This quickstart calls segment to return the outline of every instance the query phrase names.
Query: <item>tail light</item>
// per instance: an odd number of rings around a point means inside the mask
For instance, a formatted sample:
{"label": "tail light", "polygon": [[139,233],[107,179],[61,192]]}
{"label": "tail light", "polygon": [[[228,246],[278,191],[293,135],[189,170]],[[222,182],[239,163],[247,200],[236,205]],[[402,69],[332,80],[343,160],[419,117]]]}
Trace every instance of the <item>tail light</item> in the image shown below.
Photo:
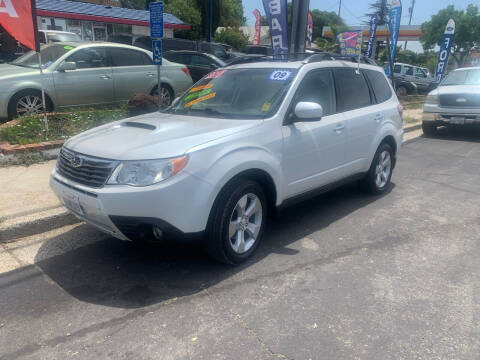
{"label": "tail light", "polygon": [[400,103],[397,107],[398,112],[402,120],[403,123],[403,107]]}
{"label": "tail light", "polygon": [[186,67],[180,69],[189,77],[191,77],[189,69]]}

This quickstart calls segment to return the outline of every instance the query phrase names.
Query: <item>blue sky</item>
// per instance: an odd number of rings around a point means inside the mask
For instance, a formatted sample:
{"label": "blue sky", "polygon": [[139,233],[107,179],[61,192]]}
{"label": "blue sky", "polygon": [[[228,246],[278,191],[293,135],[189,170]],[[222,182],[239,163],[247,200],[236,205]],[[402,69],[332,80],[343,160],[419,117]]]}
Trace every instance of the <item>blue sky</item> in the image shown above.
{"label": "blue sky", "polygon": [[[412,25],[418,25],[430,19],[431,15],[436,14],[441,9],[449,5],[453,5],[459,9],[464,9],[471,3],[480,6],[480,0],[416,0],[415,6],[412,19]],[[369,11],[369,4],[372,0],[342,0],[341,17],[345,20],[348,25],[357,25],[361,24],[363,20],[362,16]],[[244,10],[244,14],[247,19],[247,24],[253,25],[254,19],[252,12],[255,8],[259,9],[262,14],[264,14],[262,0],[243,0]],[[310,9],[315,9],[338,12],[339,0],[310,0]],[[408,24],[408,10],[412,0],[402,0],[403,9],[402,20],[402,24]],[[417,43],[412,43],[408,48],[415,51],[421,51],[421,46]]]}

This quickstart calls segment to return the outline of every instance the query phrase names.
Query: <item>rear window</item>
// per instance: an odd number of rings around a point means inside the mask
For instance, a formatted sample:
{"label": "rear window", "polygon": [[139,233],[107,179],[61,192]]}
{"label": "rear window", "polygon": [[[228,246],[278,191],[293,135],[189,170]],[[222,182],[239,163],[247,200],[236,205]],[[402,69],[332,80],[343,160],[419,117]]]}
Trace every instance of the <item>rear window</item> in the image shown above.
{"label": "rear window", "polygon": [[381,73],[377,71],[369,70],[364,70],[365,74],[370,82],[376,99],[378,103],[386,101],[390,99],[392,95],[391,89],[385,76]]}
{"label": "rear window", "polygon": [[370,92],[363,74],[357,74],[354,69],[335,69],[335,80],[337,92],[337,111],[340,112],[352,110],[364,107],[372,105],[371,104]]}

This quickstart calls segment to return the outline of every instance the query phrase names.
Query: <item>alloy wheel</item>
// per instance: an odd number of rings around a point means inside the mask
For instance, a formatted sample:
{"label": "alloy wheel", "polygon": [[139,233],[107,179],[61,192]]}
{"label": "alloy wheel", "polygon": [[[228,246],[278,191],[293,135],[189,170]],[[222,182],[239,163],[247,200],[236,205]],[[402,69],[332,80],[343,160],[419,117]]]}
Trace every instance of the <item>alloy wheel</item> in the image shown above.
{"label": "alloy wheel", "polygon": [[[161,87],[160,90],[160,100],[159,98],[161,108],[165,108],[169,106],[170,106],[172,100],[171,97],[170,91],[165,87]],[[158,97],[159,95],[158,88],[155,92],[155,96]]]}
{"label": "alloy wheel", "polygon": [[262,224],[263,210],[260,199],[254,193],[248,193],[240,198],[234,208],[230,219],[228,232],[229,242],[233,251],[239,254],[243,254],[250,250],[257,240],[259,235]]}
{"label": "alloy wheel", "polygon": [[383,151],[378,158],[378,162],[375,169],[375,183],[378,188],[381,189],[386,186],[390,176],[392,162],[390,153],[387,151]]}
{"label": "alloy wheel", "polygon": [[16,107],[16,111],[18,116],[22,116],[35,114],[42,113],[43,109],[42,99],[35,95],[27,95],[20,98],[17,103]]}

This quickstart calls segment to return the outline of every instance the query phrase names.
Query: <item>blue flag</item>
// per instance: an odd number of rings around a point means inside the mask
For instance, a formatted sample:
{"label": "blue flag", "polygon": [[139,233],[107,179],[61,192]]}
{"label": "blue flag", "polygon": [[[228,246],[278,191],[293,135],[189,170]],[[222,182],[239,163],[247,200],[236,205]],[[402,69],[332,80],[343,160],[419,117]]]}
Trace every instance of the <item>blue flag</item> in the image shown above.
{"label": "blue flag", "polygon": [[376,14],[373,14],[370,20],[369,29],[370,33],[368,43],[366,48],[365,55],[368,59],[372,56],[373,48],[375,45],[376,30],[377,28],[378,18]]}
{"label": "blue flag", "polygon": [[454,39],[455,23],[453,19],[450,19],[448,22],[441,42],[439,55],[435,73],[435,78],[438,83],[441,81],[446,68],[448,63],[448,59]]}
{"label": "blue flag", "polygon": [[275,58],[288,53],[287,18],[287,0],[263,0],[263,4],[270,29],[273,52]]}
{"label": "blue flag", "polygon": [[[392,0],[392,4],[389,11],[388,20],[388,28],[390,36],[390,49],[392,61],[393,64],[395,62],[395,58],[398,38],[401,19],[402,9],[402,5],[400,0]],[[386,74],[390,77],[390,66],[388,64]]]}

